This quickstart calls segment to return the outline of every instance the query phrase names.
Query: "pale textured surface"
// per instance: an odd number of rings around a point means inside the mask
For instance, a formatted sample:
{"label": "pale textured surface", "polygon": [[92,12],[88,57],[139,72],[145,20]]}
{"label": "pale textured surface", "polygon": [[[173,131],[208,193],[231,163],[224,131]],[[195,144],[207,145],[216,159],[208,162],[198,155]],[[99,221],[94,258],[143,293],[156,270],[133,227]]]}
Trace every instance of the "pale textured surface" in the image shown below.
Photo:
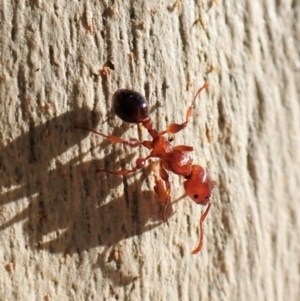
{"label": "pale textured surface", "polygon": [[[108,1],[56,1],[33,0],[15,2],[1,1],[1,84],[0,224],[0,300],[282,300],[297,301],[300,295],[300,141],[299,137],[300,121],[300,1],[183,1],[172,7],[170,1],[115,1],[113,8]],[[192,154],[194,161],[208,168],[218,185],[212,196],[213,206],[206,222],[204,248],[197,257],[190,254],[198,239],[198,220],[203,209],[185,198],[175,203],[168,213],[168,221],[162,224],[159,218],[159,205],[153,192],[153,179],[147,168],[133,176],[124,178],[95,173],[96,167],[117,168],[123,166],[130,167],[135,155],[145,155],[147,151],[111,145],[100,137],[81,131],[72,131],[72,124],[77,123],[94,127],[106,133],[147,139],[147,133],[140,128],[122,123],[111,111],[111,96],[116,89],[122,87],[133,88],[145,94],[151,107],[151,115],[155,125],[161,130],[172,120],[181,121],[195,91],[206,80],[210,86],[198,99],[192,120],[184,132],[176,135],[175,143],[193,145],[196,151]],[[171,174],[173,185],[172,197],[175,201],[183,195],[182,179]],[[99,70],[113,62],[114,68],[106,79]]]}

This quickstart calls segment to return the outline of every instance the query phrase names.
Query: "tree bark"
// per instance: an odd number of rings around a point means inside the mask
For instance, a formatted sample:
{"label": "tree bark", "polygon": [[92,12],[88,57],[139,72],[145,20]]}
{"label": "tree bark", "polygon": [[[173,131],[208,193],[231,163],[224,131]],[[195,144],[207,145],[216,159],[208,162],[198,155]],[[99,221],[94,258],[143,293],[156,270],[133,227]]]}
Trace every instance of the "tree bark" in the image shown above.
{"label": "tree bark", "polygon": [[[298,300],[300,295],[299,258],[300,244],[300,88],[300,1],[278,1],[139,1],[2,1],[1,13],[0,150],[0,270],[0,300],[283,300]],[[210,85],[198,98],[188,126],[174,137],[174,143],[193,146],[192,161],[206,168],[217,184],[211,197],[212,207],[205,222],[204,247],[198,255],[190,255],[198,240],[198,221],[205,207],[197,206],[184,195],[183,178],[170,173],[172,206],[168,208],[165,222],[160,219],[161,206],[153,190],[154,180],[150,165],[133,175],[123,177],[96,172],[97,168],[116,169],[133,167],[136,158],[150,153],[146,148],[132,148],[111,143],[96,134],[73,128],[74,124],[90,127],[107,134],[128,138],[150,139],[147,131],[140,126],[124,123],[113,112],[111,102],[113,92],[120,88],[130,88],[144,94],[149,103],[150,116],[156,129],[163,130],[171,121],[182,122],[195,92],[205,81]]]}

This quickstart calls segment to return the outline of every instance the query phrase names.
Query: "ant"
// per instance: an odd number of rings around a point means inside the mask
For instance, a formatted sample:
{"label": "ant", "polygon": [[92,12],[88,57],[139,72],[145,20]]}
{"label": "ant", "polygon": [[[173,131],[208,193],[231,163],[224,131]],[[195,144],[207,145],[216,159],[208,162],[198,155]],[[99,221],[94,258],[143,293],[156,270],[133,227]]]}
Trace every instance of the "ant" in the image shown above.
{"label": "ant", "polygon": [[148,112],[148,105],[144,97],[139,93],[135,91],[126,89],[120,89],[115,92],[113,96],[113,105],[116,115],[125,122],[138,124],[139,122],[145,127],[153,140],[140,141],[134,138],[127,141],[115,136],[106,135],[89,128],[82,126],[73,126],[76,128],[84,129],[99,135],[107,139],[113,143],[120,143],[134,148],[142,145],[151,151],[149,155],[144,158],[140,157],[136,159],[136,165],[131,169],[124,169],[113,171],[98,168],[97,172],[105,172],[116,175],[123,176],[133,173],[144,167],[148,159],[153,158],[159,158],[159,164],[158,171],[155,172],[155,192],[162,204],[162,218],[165,219],[165,213],[170,200],[171,185],[167,171],[170,171],[186,179],[183,184],[187,195],[196,203],[207,207],[200,219],[200,226],[199,242],[196,248],[191,253],[196,254],[201,250],[203,243],[203,223],[210,209],[211,205],[210,197],[213,189],[216,185],[215,181],[211,180],[205,169],[199,165],[192,164],[192,159],[186,153],[193,151],[193,147],[184,145],[172,146],[171,142],[163,134],[175,134],[186,127],[192,114],[196,99],[202,90],[209,86],[206,82],[202,87],[198,89],[189,108],[187,109],[185,121],[182,124],[172,123],[163,131],[158,131],[154,128]]}

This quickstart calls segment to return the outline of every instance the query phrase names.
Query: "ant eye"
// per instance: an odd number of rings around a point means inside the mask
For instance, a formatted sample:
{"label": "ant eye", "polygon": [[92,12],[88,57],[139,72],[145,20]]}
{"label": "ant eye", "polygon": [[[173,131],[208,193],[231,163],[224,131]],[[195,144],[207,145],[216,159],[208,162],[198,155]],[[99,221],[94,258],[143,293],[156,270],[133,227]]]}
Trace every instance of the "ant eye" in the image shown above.
{"label": "ant eye", "polygon": [[113,98],[113,104],[114,110],[117,116],[121,119],[126,122],[133,123],[139,123],[148,118],[148,106],[146,101],[144,97],[139,93],[135,91],[126,89],[120,89],[114,93]]}
{"label": "ant eye", "polygon": [[195,199],[199,198],[198,197],[198,195],[196,194],[192,197]]}

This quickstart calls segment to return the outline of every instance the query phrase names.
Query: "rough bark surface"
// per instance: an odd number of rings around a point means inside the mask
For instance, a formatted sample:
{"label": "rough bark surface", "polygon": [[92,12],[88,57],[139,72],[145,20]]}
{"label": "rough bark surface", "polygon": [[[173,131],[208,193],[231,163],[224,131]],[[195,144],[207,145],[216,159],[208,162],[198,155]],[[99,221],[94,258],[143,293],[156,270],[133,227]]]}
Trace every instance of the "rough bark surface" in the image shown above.
{"label": "rough bark surface", "polygon": [[[0,143],[0,300],[269,300],[300,300],[300,134],[300,1],[246,1],[119,1],[3,1],[0,5],[1,20]],[[204,208],[196,205],[183,195],[183,179],[171,174],[173,207],[168,209],[166,222],[160,221],[160,206],[153,191],[153,177],[149,168],[124,178],[95,172],[100,166],[110,169],[131,168],[137,156],[145,156],[148,150],[112,145],[97,135],[73,129],[73,124],[85,125],[117,136],[149,139],[144,128],[123,123],[111,111],[111,98],[114,91],[122,87],[137,89],[148,99],[155,128],[163,129],[172,121],[182,121],[196,89],[206,80],[210,87],[201,94],[188,127],[176,136],[174,143],[194,146],[195,150],[191,155],[195,162],[207,168],[218,185],[212,196],[213,205],[205,224],[204,248],[199,255],[189,254],[198,242],[198,220]]]}

